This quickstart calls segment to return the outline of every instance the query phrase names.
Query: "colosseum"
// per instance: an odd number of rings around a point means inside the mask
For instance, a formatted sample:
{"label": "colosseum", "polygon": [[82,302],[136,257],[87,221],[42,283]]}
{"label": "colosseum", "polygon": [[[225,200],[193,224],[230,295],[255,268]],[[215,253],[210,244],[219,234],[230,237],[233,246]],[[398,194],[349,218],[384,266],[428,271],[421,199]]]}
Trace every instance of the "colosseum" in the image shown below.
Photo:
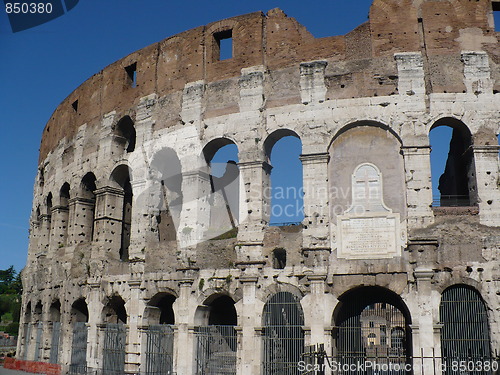
{"label": "colosseum", "polygon": [[[500,340],[500,230],[499,149],[497,137],[500,123],[500,33],[495,30],[494,11],[500,11],[499,0],[373,0],[367,21],[345,35],[315,38],[295,20],[279,9],[239,16],[189,30],[132,53],[89,78],[59,105],[43,130],[33,202],[28,260],[23,275],[24,287],[17,361],[52,365],[64,374],[224,375],[355,374],[491,374],[498,371]],[[270,225],[273,181],[272,149],[287,136],[299,140],[304,218],[300,223]],[[439,197],[432,194],[430,133],[439,127],[450,127],[451,141],[443,145],[448,160],[439,180]],[[225,160],[222,176],[212,172],[215,154],[228,146],[238,150],[235,158]],[[230,55],[222,55],[221,46],[230,44]]]}

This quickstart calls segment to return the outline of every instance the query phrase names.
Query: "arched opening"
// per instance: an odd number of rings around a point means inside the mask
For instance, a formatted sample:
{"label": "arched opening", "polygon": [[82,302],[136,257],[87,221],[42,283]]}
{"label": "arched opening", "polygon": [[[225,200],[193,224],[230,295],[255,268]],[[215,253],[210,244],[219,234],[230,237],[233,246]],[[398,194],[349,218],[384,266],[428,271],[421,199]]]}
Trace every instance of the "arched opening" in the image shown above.
{"label": "arched opening", "polygon": [[153,181],[152,185],[148,191],[152,201],[149,206],[153,210],[149,214],[153,215],[156,225],[157,234],[159,242],[166,241],[175,241],[177,238],[177,229],[179,225],[183,199],[182,185],[183,181],[181,164],[176,152],[170,148],[162,148],[154,154],[150,166],[150,176]]}
{"label": "arched opening", "polygon": [[82,219],[83,232],[85,236],[85,240],[92,241],[94,238],[94,232],[95,210],[96,198],[95,191],[97,190],[96,183],[96,178],[93,173],[89,172],[82,178],[80,186],[80,199],[81,205],[79,205],[78,209],[81,210],[81,215],[77,215]]}
{"label": "arched opening", "polygon": [[304,314],[298,297],[289,292],[279,292],[271,296],[266,303],[263,310],[264,346],[264,375],[279,375],[300,374],[297,363],[302,360],[302,355],[304,352],[304,334],[303,330],[304,320]]}
{"label": "arched opening", "polygon": [[58,215],[56,222],[56,228],[57,232],[59,238],[57,238],[58,246],[62,247],[66,244],[67,240],[68,233],[69,213],[70,187],[70,186],[66,181],[62,186],[60,190],[59,199],[59,205],[56,211]]}
{"label": "arched opening", "polygon": [[88,328],[87,324],[89,317],[89,313],[87,304],[84,298],[80,298],[72,304],[70,315],[70,321],[73,327],[72,334],[71,362],[70,365],[70,373],[78,374],[87,372],[87,357],[88,335]]}
{"label": "arched opening", "polygon": [[158,293],[149,302],[144,315],[148,323],[146,331],[145,374],[169,374],[173,373],[174,334],[173,327],[175,320],[173,308],[173,304],[176,298],[172,295],[167,293]]}
{"label": "arched opening", "polygon": [[337,327],[333,334],[335,346],[333,355],[349,364],[362,363],[376,360],[381,364],[390,364],[403,366],[410,362],[411,350],[411,335],[410,326],[411,322],[409,312],[401,298],[393,292],[381,287],[372,286],[368,287],[361,287],[350,290],[339,297],[339,303],[334,312],[334,325]]}
{"label": "arched opening", "polygon": [[475,177],[472,144],[472,137],[468,128],[461,121],[451,118],[442,118],[433,125],[429,134],[431,149],[431,169],[433,193],[433,206],[468,206],[476,204],[476,181]]}
{"label": "arched opening", "polygon": [[42,303],[39,301],[35,306],[33,317],[34,319],[34,323],[36,331],[35,336],[35,345],[33,361],[40,361],[42,357],[43,347],[42,337],[43,335],[43,314]]}
{"label": "arched opening", "polygon": [[467,285],[453,285],[445,290],[442,294],[439,312],[440,317],[440,321],[443,325],[441,331],[441,347],[443,363],[445,364],[445,374],[449,374],[456,373],[456,368],[454,371],[453,363],[460,363],[461,361],[477,363],[484,363],[491,360],[491,349],[490,334],[487,311],[486,305],[477,290]]}
{"label": "arched opening", "polygon": [[103,345],[103,374],[124,374],[126,347],[126,340],[127,330],[125,325],[127,322],[127,314],[124,301],[119,295],[112,295],[108,300],[102,312],[104,344]]}
{"label": "arched opening", "polygon": [[123,190],[122,216],[121,219],[121,234],[119,254],[121,261],[128,261],[129,257],[129,252],[131,229],[133,194],[130,175],[128,166],[120,165],[112,172],[111,179],[119,185]]}
{"label": "arched opening", "polygon": [[226,138],[218,138],[208,143],[203,150],[203,155],[207,164],[209,173],[210,192],[209,201],[210,219],[209,228],[205,237],[214,238],[226,232],[233,231],[235,235],[239,224],[240,174],[238,164],[238,149],[235,143]]}
{"label": "arched opening", "polygon": [[52,198],[52,193],[50,193],[47,195],[46,202],[46,215],[48,215],[50,222],[50,217],[52,213],[52,205],[53,207]]}
{"label": "arched opening", "polygon": [[303,206],[303,171],[300,156],[302,152],[302,143],[299,136],[293,131],[286,129],[280,129],[270,134],[264,143],[264,150],[267,158],[272,167],[270,178],[271,186],[270,225],[292,225],[301,223],[304,217]]}
{"label": "arched opening", "polygon": [[51,342],[50,349],[49,362],[54,364],[58,363],[59,357],[59,353],[61,330],[61,314],[60,310],[62,305],[58,299],[51,304],[49,311],[49,317],[51,325],[52,332],[51,333]]}
{"label": "arched opening", "polygon": [[115,140],[118,144],[123,149],[128,153],[135,151],[136,141],[136,131],[134,126],[134,122],[132,120],[129,116],[124,116],[117,124],[114,132],[115,136]]}
{"label": "arched opening", "polygon": [[196,314],[198,321],[203,324],[195,327],[196,343],[196,362],[195,375],[236,374],[236,360],[237,340],[235,327],[237,324],[237,316],[233,299],[226,295],[211,296],[204,306],[199,306]]}

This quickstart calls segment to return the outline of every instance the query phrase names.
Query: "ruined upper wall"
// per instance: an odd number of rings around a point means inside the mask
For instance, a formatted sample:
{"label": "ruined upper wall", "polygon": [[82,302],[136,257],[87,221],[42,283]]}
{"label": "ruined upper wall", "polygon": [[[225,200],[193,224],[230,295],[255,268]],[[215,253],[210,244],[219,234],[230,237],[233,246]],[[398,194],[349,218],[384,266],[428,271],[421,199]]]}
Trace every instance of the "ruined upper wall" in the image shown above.
{"label": "ruined upper wall", "polygon": [[[391,94],[391,88],[377,93],[367,81],[374,76],[374,68],[392,69],[394,52],[422,52],[427,80],[426,92],[464,92],[460,54],[462,50],[485,50],[495,64],[499,64],[500,54],[493,22],[491,0],[374,0],[370,12],[370,20],[346,35],[316,39],[293,18],[287,17],[280,9],[274,9],[265,14],[258,12],[223,20],[184,32],[142,49],[110,65],[89,79],[67,97],[57,108],[44,129],[40,150],[40,163],[63,137],[71,138],[80,125],[97,126],[103,115],[112,111],[125,114],[138,104],[139,98],[154,93],[162,97],[182,91],[186,83],[202,80],[208,83],[238,77],[242,68],[262,65],[279,79],[289,80],[286,70],[300,62],[321,59],[329,62],[327,83],[333,93],[328,99],[347,98]],[[218,60],[215,34],[232,29],[233,59]],[[137,86],[132,88],[125,68],[135,63],[137,68]],[[280,105],[281,101],[271,98],[269,105]],[[78,110],[72,107],[78,100]],[[337,92],[336,84],[344,89]]]}

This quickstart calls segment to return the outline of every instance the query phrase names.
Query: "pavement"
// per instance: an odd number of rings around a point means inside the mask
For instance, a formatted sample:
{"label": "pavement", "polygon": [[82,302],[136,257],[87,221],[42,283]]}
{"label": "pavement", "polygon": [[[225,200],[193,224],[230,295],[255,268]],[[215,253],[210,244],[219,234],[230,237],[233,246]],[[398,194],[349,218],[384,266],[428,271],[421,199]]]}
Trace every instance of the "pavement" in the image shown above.
{"label": "pavement", "polygon": [[8,369],[4,369],[3,366],[0,366],[0,375],[18,375],[29,374],[29,373],[21,371],[12,370]]}

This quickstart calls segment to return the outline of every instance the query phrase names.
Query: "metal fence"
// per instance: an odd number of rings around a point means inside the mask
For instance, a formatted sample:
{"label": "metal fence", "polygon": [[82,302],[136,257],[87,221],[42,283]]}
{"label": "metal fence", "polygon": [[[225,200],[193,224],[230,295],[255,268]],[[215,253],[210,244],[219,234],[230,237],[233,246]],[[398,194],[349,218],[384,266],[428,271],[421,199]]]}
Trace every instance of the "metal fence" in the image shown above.
{"label": "metal fence", "polygon": [[73,330],[72,347],[71,362],[69,370],[69,374],[73,375],[82,374],[87,374],[87,350],[88,328],[86,322],[78,322],[74,323]]}
{"label": "metal fence", "polygon": [[432,205],[434,207],[466,207],[471,205],[470,197],[467,195],[434,195]]}
{"label": "metal fence", "polygon": [[[474,290],[465,286],[454,286],[447,289],[443,292],[440,307],[440,320],[443,325],[441,332],[441,340],[442,354],[446,367],[444,372],[448,375],[453,373],[453,363],[457,361],[468,361],[469,358],[491,358],[489,325],[486,307],[478,293]],[[470,374],[491,374],[491,370],[477,371],[467,372]]]}
{"label": "metal fence", "polygon": [[60,322],[54,322],[52,326],[52,337],[51,342],[50,353],[49,362],[54,364],[58,363],[59,355],[59,344],[60,340],[61,324]]}
{"label": "metal fence", "polygon": [[124,375],[125,360],[126,327],[123,323],[109,323],[105,325],[104,332],[103,361],[103,374],[108,375]]}
{"label": "metal fence", "polygon": [[303,313],[297,297],[291,293],[285,292],[279,292],[271,297],[264,307],[264,352],[263,375],[291,375],[300,373],[297,364],[300,361],[301,355],[304,351],[304,335],[302,327],[304,323]]}
{"label": "metal fence", "polygon": [[145,364],[145,371],[140,373],[144,375],[173,375],[173,351],[174,333],[172,325],[160,324],[157,325],[150,325],[146,330],[146,341]]}
{"label": "metal fence", "polygon": [[236,374],[236,360],[237,340],[236,331],[234,326],[215,325],[203,326],[195,327],[196,348],[195,369],[195,375],[232,375]]}
{"label": "metal fence", "polygon": [[500,358],[497,353],[493,357],[443,358],[433,348],[431,353],[425,356],[423,350],[416,356],[406,356],[403,363],[401,357],[392,356],[390,352],[375,352],[367,355],[356,363],[352,363],[349,357],[342,355],[333,356],[327,355],[323,344],[307,346],[298,365],[302,375],[323,375],[327,373],[349,375],[359,374],[374,375],[412,375],[416,374],[427,375],[440,375],[451,373],[455,375],[485,374],[500,374]]}

